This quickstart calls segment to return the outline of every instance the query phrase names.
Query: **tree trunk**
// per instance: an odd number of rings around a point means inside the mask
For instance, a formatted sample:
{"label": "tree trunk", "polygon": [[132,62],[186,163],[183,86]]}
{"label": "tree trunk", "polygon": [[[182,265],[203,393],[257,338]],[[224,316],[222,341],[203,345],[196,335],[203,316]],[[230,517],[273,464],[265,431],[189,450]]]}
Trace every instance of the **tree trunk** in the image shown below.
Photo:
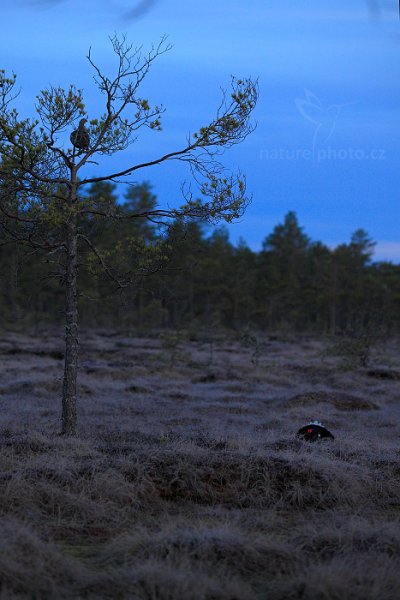
{"label": "tree trunk", "polygon": [[337,264],[333,264],[333,272],[331,275],[331,280],[332,284],[331,288],[330,311],[330,331],[331,335],[335,335],[337,327]]}
{"label": "tree trunk", "polygon": [[66,326],[65,337],[65,363],[63,383],[62,410],[62,434],[67,435],[75,435],[77,432],[77,412],[76,408],[77,400],[77,371],[78,349],[78,318],[77,295],[77,217],[74,209],[74,205],[76,201],[76,195],[75,186],[72,186],[70,197],[68,202],[70,210],[68,219],[66,236],[67,246],[65,305],[65,322]]}

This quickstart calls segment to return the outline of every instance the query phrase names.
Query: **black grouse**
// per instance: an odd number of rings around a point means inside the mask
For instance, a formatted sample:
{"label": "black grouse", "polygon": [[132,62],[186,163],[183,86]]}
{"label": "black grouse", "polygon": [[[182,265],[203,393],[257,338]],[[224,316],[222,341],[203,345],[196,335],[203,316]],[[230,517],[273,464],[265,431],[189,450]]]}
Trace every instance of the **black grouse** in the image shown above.
{"label": "black grouse", "polygon": [[74,147],[80,150],[88,150],[90,143],[90,138],[89,133],[85,126],[87,119],[81,119],[79,123],[78,129],[73,131],[70,136],[70,140]]}
{"label": "black grouse", "polygon": [[297,432],[297,436],[301,437],[307,441],[316,441],[325,438],[334,439],[334,436],[325,428],[321,422],[315,421],[311,421],[309,424],[303,427]]}

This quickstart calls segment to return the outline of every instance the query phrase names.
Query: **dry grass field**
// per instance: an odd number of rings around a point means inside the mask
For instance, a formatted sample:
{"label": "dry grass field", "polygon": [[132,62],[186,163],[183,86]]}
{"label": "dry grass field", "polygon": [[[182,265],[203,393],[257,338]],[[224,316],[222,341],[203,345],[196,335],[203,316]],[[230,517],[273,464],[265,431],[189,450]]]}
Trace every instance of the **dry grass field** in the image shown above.
{"label": "dry grass field", "polygon": [[[252,348],[228,338],[213,342],[185,341],[176,348],[159,338],[142,339],[109,332],[82,333],[79,396],[80,437],[71,440],[58,436],[62,369],[62,332],[50,331],[33,334],[2,333],[0,340],[0,599],[17,599],[250,600],[395,600],[400,598],[400,380],[400,346],[395,340],[373,350],[370,369],[345,370],[342,359],[327,352],[324,340],[259,337],[259,356],[255,362]],[[311,419],[322,420],[336,440],[310,443],[296,438],[296,431]]]}

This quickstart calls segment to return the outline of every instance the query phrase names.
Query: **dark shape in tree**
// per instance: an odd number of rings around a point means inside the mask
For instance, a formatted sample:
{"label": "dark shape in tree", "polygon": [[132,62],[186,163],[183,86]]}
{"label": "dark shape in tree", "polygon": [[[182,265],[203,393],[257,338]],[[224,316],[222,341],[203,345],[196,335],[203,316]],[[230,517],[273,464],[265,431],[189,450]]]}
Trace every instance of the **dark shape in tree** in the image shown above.
{"label": "dark shape in tree", "polygon": [[87,119],[81,119],[79,123],[78,129],[73,131],[70,136],[70,140],[74,147],[78,148],[80,150],[87,150],[90,145],[90,136],[88,131],[85,127],[85,123],[87,122]]}
{"label": "dark shape in tree", "polygon": [[307,425],[301,428],[297,433],[297,437],[303,437],[304,440],[313,442],[322,439],[334,439],[334,437],[320,422],[314,421],[316,422],[311,422]]}

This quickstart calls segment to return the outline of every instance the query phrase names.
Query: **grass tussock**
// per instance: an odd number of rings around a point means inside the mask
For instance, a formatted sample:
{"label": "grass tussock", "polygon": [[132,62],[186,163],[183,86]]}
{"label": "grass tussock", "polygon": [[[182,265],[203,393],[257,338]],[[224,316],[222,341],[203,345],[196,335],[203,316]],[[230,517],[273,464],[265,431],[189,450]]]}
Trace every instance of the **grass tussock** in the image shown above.
{"label": "grass tussock", "polygon": [[328,392],[320,391],[311,391],[294,396],[290,401],[291,405],[306,406],[319,403],[330,404],[338,410],[346,411],[365,410],[376,410],[379,408],[377,404],[371,400],[350,394],[332,391]]}
{"label": "grass tussock", "polygon": [[[59,437],[57,388],[62,367],[51,354],[58,344],[51,336],[41,341],[10,334],[0,362],[0,600],[29,599],[240,600],[320,600],[393,600],[398,597],[400,542],[398,515],[400,507],[399,408],[396,378],[371,376],[366,370],[353,373],[335,368],[334,357],[325,358],[321,342],[303,346],[271,340],[257,363],[249,367],[248,355],[232,342],[214,351],[212,371],[208,365],[208,350],[196,342],[188,343],[184,356],[165,372],[166,359],[158,342],[96,335],[83,347],[80,415],[81,433],[75,440]],[[311,444],[296,438],[296,431],[311,419],[322,419],[335,436],[335,440]],[[140,361],[142,343],[146,360]]]}

